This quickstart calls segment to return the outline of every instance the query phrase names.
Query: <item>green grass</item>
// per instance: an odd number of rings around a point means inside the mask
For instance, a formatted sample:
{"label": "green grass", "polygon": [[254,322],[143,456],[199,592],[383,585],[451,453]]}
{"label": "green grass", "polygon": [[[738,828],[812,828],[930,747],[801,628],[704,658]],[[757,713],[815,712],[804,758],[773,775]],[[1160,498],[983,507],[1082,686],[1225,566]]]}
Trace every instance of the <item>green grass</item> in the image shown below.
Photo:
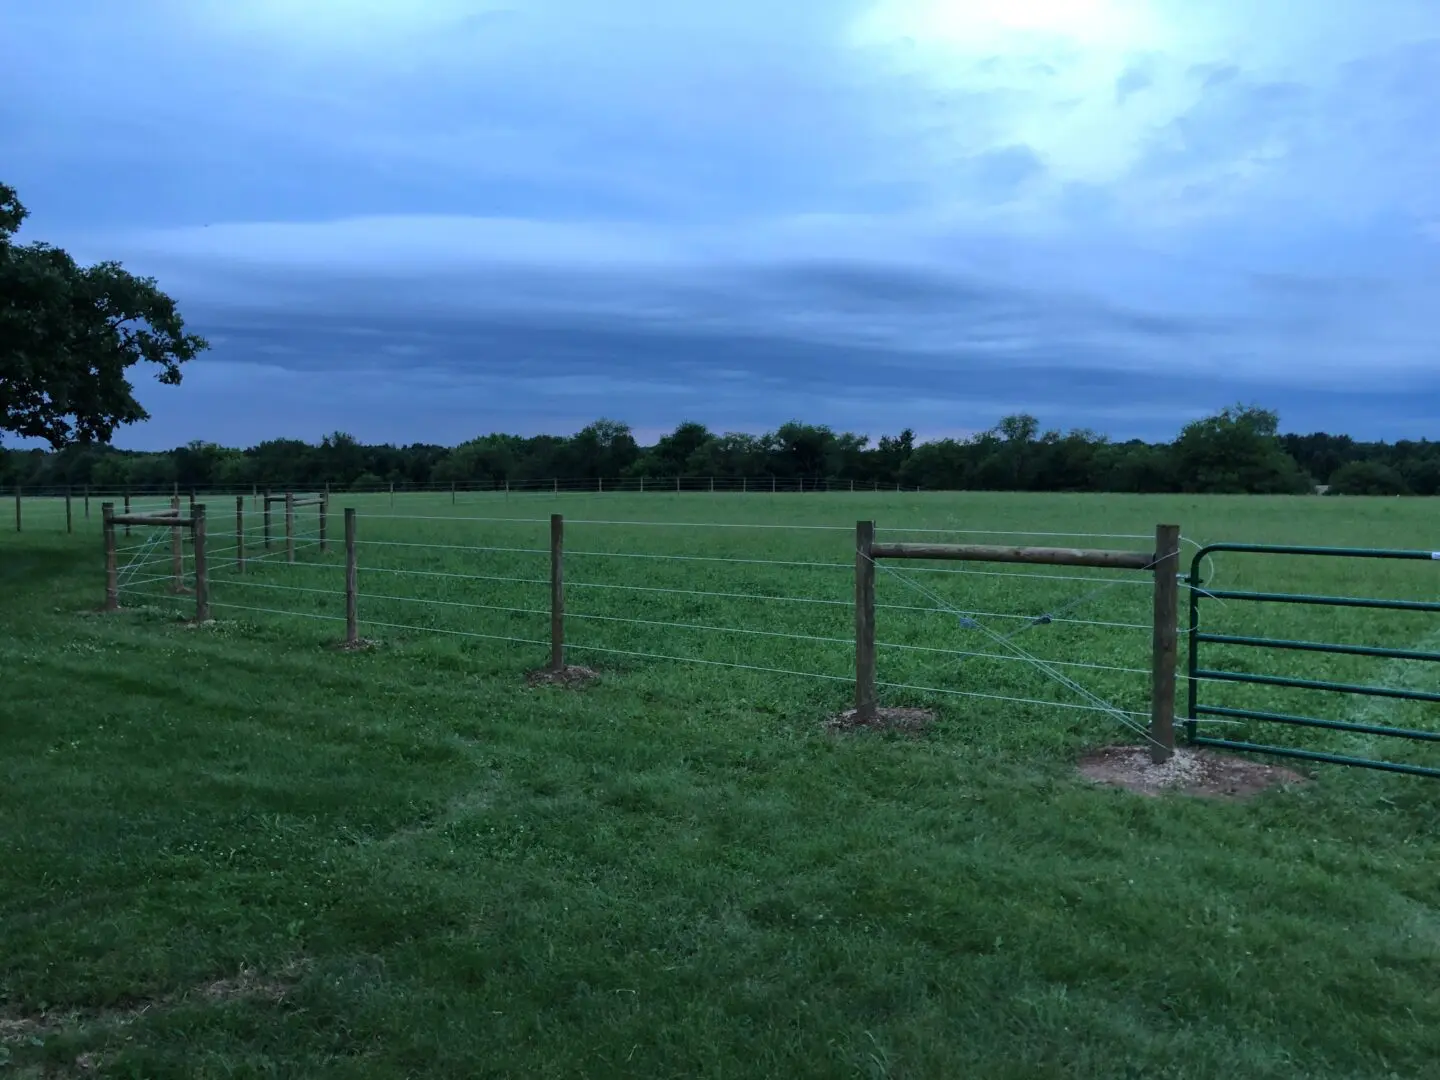
{"label": "green grass", "polygon": [[[1440,835],[1434,782],[1330,766],[1306,770],[1316,781],[1240,803],[1142,798],[1083,784],[1072,768],[1084,748],[1137,738],[1106,714],[964,694],[1075,704],[1079,699],[1026,663],[888,648],[880,658],[887,702],[936,705],[941,721],[921,738],[826,735],[821,722],[847,704],[850,655],[842,642],[851,630],[849,569],[606,557],[591,552],[849,564],[854,519],[873,516],[884,539],[910,528],[1147,534],[1173,520],[1193,539],[1432,547],[1434,507],[1422,501],[959,496],[466,496],[356,497],[361,539],[448,547],[361,546],[362,633],[382,643],[371,653],[334,652],[342,615],[340,557],[303,547],[298,565],[252,564],[242,583],[222,551],[214,556],[215,626],[184,628],[161,580],[134,588],[121,615],[97,616],[102,580],[95,518],[69,539],[28,512],[26,534],[0,534],[0,1058],[5,1075],[224,1076],[1413,1077],[1440,1059]],[[1089,582],[928,572],[908,564],[880,577],[881,641],[981,653],[1000,647],[947,615],[897,609],[945,603],[1004,633],[1095,588]],[[1220,586],[1436,598],[1436,565],[1219,556],[1208,576]],[[1434,649],[1434,616],[1204,603],[1207,628]],[[544,549],[552,509],[566,513],[570,612],[569,641],[603,679],[580,693],[524,684],[545,657],[545,640],[547,586],[472,577],[545,580],[547,556],[476,548]],[[1013,641],[1050,659],[1143,670],[1148,633],[1073,622],[1024,629]],[[1247,687],[1206,686],[1206,700],[1438,729],[1437,708]],[[1438,673],[1416,664],[1216,650],[1214,665],[1436,689]],[[1259,726],[1222,732],[1435,764],[1423,747]],[[1145,624],[1150,594],[1144,583],[1115,585],[1067,614],[1077,620]],[[1120,708],[1144,711],[1145,677],[1124,671],[1073,668],[1071,675]],[[839,526],[836,531],[579,524],[632,520]],[[233,501],[211,500],[212,546],[232,544]],[[684,595],[678,590],[842,601],[820,604]],[[766,631],[740,635],[657,623]]]}

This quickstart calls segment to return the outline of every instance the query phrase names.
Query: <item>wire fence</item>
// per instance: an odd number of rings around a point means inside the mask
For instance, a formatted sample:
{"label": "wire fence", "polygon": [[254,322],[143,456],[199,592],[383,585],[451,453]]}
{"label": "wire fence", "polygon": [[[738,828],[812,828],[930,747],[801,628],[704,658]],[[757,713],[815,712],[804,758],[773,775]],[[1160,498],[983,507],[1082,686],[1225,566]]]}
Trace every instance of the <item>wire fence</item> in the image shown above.
{"label": "wire fence", "polygon": [[[686,666],[804,682],[833,708],[842,707],[855,680],[854,526],[809,523],[672,521],[577,517],[565,520],[563,634],[567,660],[671,677]],[[1145,595],[1129,588],[1146,580],[1030,567],[989,570],[921,565],[881,578],[876,608],[881,617],[882,691],[892,701],[934,705],[945,702],[1093,714],[1134,727],[1149,713],[1149,631]],[[423,639],[494,657],[496,647],[515,648],[533,668],[546,666],[552,645],[550,517],[528,516],[358,513],[356,630],[400,648]],[[247,512],[228,534],[213,515],[209,555],[210,606],[218,616],[278,629],[284,619],[308,622],[310,638],[333,641],[346,624],[345,551],[333,519],[329,549],[321,552],[317,521],[295,519],[293,560],[284,536],[272,534],[268,551],[256,515]],[[194,553],[182,544],[178,579],[170,528],[155,527],[119,547],[122,604],[183,608],[194,569]],[[1143,534],[926,528],[886,529],[897,536],[1002,538],[1014,542],[1084,540],[1139,547]]]}
{"label": "wire fence", "polygon": [[[856,526],[797,514],[797,521],[667,519],[581,512],[564,519],[561,632],[565,660],[663,681],[649,692],[689,693],[686,671],[729,672],[731,694],[801,696],[835,711],[845,709],[857,687]],[[330,515],[327,536],[312,509],[285,518],[277,501],[268,529],[254,501],[242,497],[238,515],[208,511],[210,606],[216,616],[280,641],[335,642],[362,633],[388,648],[457,650],[474,664],[544,668],[553,656],[555,617],[551,516],[417,506],[410,515],[362,505],[353,550],[358,590],[347,594],[347,556],[338,513]],[[876,648],[881,704],[944,706],[963,721],[1066,724],[1066,730],[1095,732],[1118,727],[1148,740],[1154,671],[1154,574],[1048,566],[906,563],[903,568],[876,560]],[[1404,617],[1383,626],[1368,612],[1327,611],[1324,631],[1304,605],[1279,612],[1220,599],[1201,605],[1206,633],[1304,640],[1323,637],[1389,649],[1440,649],[1440,635],[1420,636]],[[146,524],[116,544],[117,584],[125,606],[184,614],[194,602],[194,550],[185,531]],[[934,522],[882,529],[888,540],[1016,545],[1086,544],[1131,553],[1151,550],[1149,533],[976,529]],[[1315,562],[1270,560],[1263,582],[1212,558],[1180,578],[1180,588],[1206,598],[1245,587],[1339,594],[1345,586],[1305,578]],[[1361,592],[1397,598],[1434,595],[1434,581],[1412,563],[1370,566]],[[1365,683],[1358,658],[1302,651],[1289,654],[1278,675]],[[1272,686],[1218,685],[1230,706],[1286,713]],[[1432,703],[1390,702],[1386,719],[1423,731],[1440,726]],[[1334,695],[1293,711],[1339,722],[1375,722]],[[1392,685],[1439,693],[1401,654],[1385,676]],[[1214,664],[1244,674],[1255,655],[1221,643]],[[1202,715],[1188,722],[1245,737],[1246,721]],[[174,497],[131,498],[133,514],[170,510]],[[1183,643],[1194,629],[1182,608],[1175,632]],[[1198,543],[1182,537],[1186,569]]]}

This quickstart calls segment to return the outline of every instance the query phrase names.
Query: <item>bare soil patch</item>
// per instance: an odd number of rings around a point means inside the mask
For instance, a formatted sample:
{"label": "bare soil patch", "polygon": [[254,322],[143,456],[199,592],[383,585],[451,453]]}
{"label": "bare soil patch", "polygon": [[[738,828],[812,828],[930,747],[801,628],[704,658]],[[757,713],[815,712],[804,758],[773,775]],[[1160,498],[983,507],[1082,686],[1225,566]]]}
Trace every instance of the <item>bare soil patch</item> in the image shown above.
{"label": "bare soil patch", "polygon": [[[155,1010],[171,1008],[188,998],[200,998],[214,1002],[241,1000],[279,1002],[288,995],[306,966],[303,962],[294,962],[275,975],[265,975],[252,969],[242,968],[235,976],[215,980],[175,994],[133,1002],[128,1005],[99,1009],[53,1007],[33,1014],[27,1014],[0,1009],[0,1045],[13,1044],[75,1028],[88,1027],[118,1028],[126,1026]],[[83,1072],[95,1067],[90,1055],[83,1055],[75,1064]]]}
{"label": "bare soil patch", "polygon": [[891,708],[877,708],[872,719],[860,719],[856,710],[851,709],[827,720],[825,724],[827,730],[836,733],[846,733],[858,731],[890,731],[908,734],[917,734],[929,728],[936,720],[936,714],[933,710],[920,708],[895,707]]}
{"label": "bare soil patch", "polygon": [[379,647],[379,642],[373,639],[357,638],[354,642],[344,641],[336,643],[331,647],[336,651],[347,652],[356,652],[369,651]]}
{"label": "bare soil patch", "polygon": [[592,669],[581,665],[568,665],[558,670],[553,670],[548,668],[532,671],[527,676],[527,683],[531,686],[557,686],[570,689],[579,689],[591,684],[599,679],[599,673]]}
{"label": "bare soil patch", "polygon": [[1178,747],[1170,761],[1157,765],[1151,761],[1149,746],[1108,746],[1087,754],[1079,760],[1078,769],[1082,775],[1095,782],[1118,787],[1146,796],[1157,797],[1166,794],[1181,794],[1205,797],[1245,799],[1273,787],[1308,782],[1301,774],[1285,767],[1217,753],[1208,750]]}

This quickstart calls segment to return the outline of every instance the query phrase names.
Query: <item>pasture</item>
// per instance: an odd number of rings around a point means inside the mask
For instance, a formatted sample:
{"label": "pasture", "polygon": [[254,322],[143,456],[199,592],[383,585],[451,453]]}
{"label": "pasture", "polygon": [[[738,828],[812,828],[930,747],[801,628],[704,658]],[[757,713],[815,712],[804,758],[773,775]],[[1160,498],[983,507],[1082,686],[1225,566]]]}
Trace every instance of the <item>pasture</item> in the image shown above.
{"label": "pasture", "polygon": [[[296,564],[259,542],[260,513],[246,503],[246,573],[234,567],[234,499],[208,498],[214,624],[186,627],[191,600],[168,593],[168,535],[122,539],[123,612],[103,616],[98,511],[70,537],[28,507],[24,534],[0,534],[1,709],[0,1058],[16,1075],[1310,1077],[1421,1076],[1440,1052],[1440,819],[1435,781],[1334,767],[1299,767],[1312,780],[1242,801],[1137,796],[1084,782],[1073,763],[1088,748],[1139,741],[1148,699],[1150,578],[1121,572],[917,564],[879,574],[879,669],[884,703],[933,707],[939,720],[919,735],[827,732],[824,722],[852,702],[854,521],[873,518],[881,538],[1147,548],[1156,523],[1179,523],[1188,540],[1432,548],[1434,508],[1425,501],[982,495],[466,495],[334,496],[326,554],[305,510]],[[1205,568],[1211,587],[1438,599],[1440,565],[1221,555]],[[1437,650],[1436,615],[1202,601],[1207,631]],[[1206,647],[1213,666],[1436,691],[1440,670],[1417,662]],[[1434,704],[1207,683],[1208,702],[1439,730]],[[527,685],[549,650],[549,513],[566,514],[567,657],[601,676],[582,690]],[[1432,749],[1347,733],[1224,724],[1214,734],[1435,765]],[[345,652],[340,508],[357,508],[361,632],[376,648]],[[1048,661],[1095,696],[1081,698],[1027,658]]]}

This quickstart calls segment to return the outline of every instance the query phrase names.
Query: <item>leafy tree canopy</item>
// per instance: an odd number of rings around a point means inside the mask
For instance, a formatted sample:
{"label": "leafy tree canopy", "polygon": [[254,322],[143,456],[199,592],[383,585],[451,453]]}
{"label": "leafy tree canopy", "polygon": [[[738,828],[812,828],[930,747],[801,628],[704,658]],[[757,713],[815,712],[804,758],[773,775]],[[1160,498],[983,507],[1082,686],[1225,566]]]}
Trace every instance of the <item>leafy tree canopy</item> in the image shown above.
{"label": "leafy tree canopy", "polygon": [[209,346],[202,337],[188,333],[172,299],[159,290],[154,279],[132,275],[112,260],[84,268],[63,250],[44,243],[16,244],[13,237],[28,214],[13,188],[0,183],[0,432],[41,439],[57,449],[76,444],[108,444],[117,427],[149,418],[134,396],[127,370],[141,361],[158,365],[157,380],[170,386],[181,382],[181,365]]}

